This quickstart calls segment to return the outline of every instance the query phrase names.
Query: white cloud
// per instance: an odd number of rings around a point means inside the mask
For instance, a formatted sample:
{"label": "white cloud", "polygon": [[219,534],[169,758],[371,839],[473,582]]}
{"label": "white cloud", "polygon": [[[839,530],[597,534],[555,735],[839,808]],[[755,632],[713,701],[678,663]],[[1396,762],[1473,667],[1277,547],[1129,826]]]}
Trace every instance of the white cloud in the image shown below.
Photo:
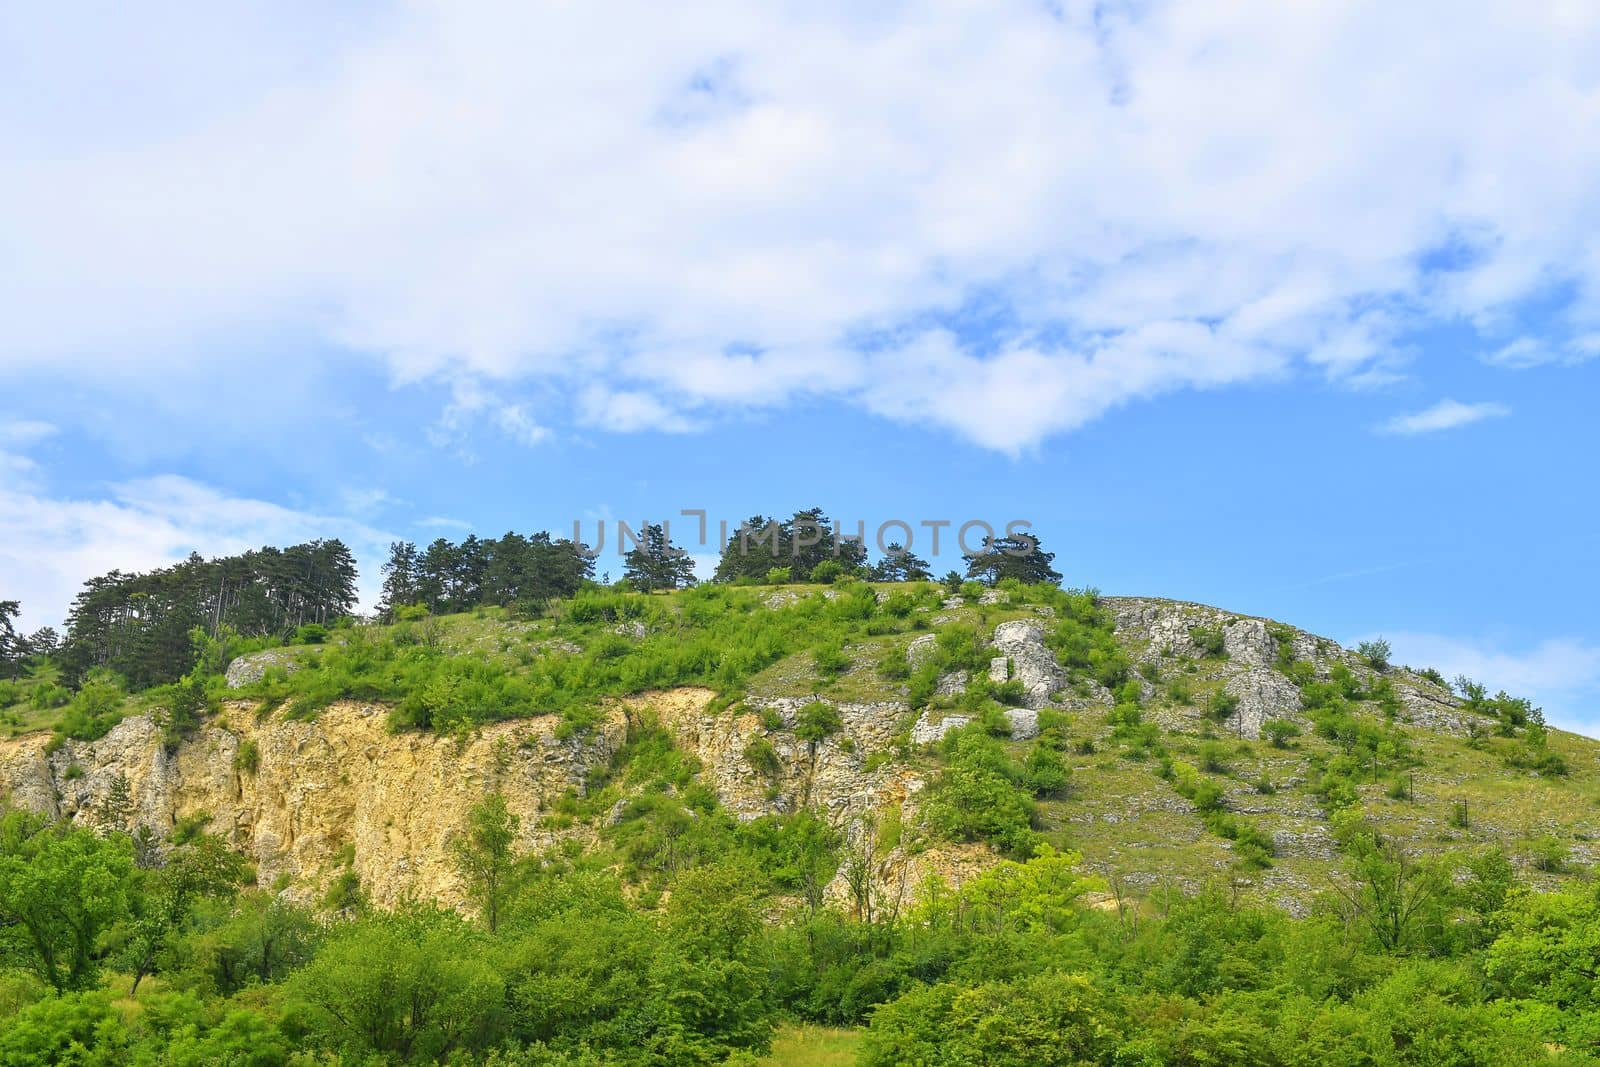
{"label": "white cloud", "polygon": [[1525,696],[1544,707],[1551,724],[1600,737],[1600,645],[1569,638],[1550,639],[1523,650],[1507,650],[1489,642],[1428,633],[1403,632],[1388,635],[1396,660],[1419,668],[1433,667],[1452,680],[1461,674],[1487,685],[1492,692],[1503,689],[1515,696]]}
{"label": "white cloud", "polygon": [[429,516],[416,521],[415,526],[430,529],[444,529],[466,531],[471,531],[473,528],[472,524],[466,521],[446,516]]}
{"label": "white cloud", "polygon": [[[1516,301],[1563,285],[1575,294],[1572,329],[1591,332],[1600,316],[1600,259],[1588,239],[1600,222],[1600,90],[1590,75],[1600,28],[1580,4],[1334,2],[936,4],[892,11],[849,5],[532,5],[418,0],[328,32],[251,32],[206,15],[198,48],[185,33],[141,33],[139,49],[113,48],[133,28],[109,18],[95,33],[30,33],[15,97],[45,105],[0,112],[20,132],[0,187],[12,272],[0,267],[1,366],[159,388],[215,339],[283,327],[371,354],[400,381],[447,380],[461,391],[435,433],[456,446],[476,423],[525,442],[543,441],[560,411],[613,429],[668,428],[730,408],[824,394],[1014,452],[1142,396],[1276,376],[1299,363],[1353,385],[1394,380],[1397,338],[1421,323],[1456,317],[1499,331]],[[972,306],[998,309],[999,351],[977,348],[940,328]],[[152,94],[104,94],[105,107],[69,107],[78,86],[107,69]],[[917,367],[932,377],[905,399],[886,394],[882,368]],[[1450,270],[1422,269],[1447,249]]]}
{"label": "white cloud", "polygon": [[1515,370],[1523,370],[1546,365],[1573,366],[1600,355],[1600,334],[1592,333],[1574,338],[1564,343],[1551,343],[1541,339],[1529,337],[1520,338],[1485,356],[1484,361],[1493,365]]}
{"label": "white cloud", "polygon": [[1511,413],[1509,407],[1495,402],[1463,403],[1447,398],[1422,411],[1392,417],[1377,429],[1385,434],[1412,435],[1436,432],[1471,424],[1485,419],[1505,417]]}
{"label": "white cloud", "polygon": [[646,430],[659,430],[667,432],[687,432],[695,427],[693,421],[670,408],[655,397],[643,392],[628,390],[614,391],[596,385],[584,390],[579,398],[580,418],[586,425],[617,432],[634,432]]}
{"label": "white cloud", "polygon": [[119,569],[132,572],[175,562],[195,550],[208,557],[234,553],[271,544],[280,546],[323,537],[339,537],[348,544],[361,566],[363,604],[370,607],[376,600],[378,567],[391,536],[355,520],[294,510],[264,501],[233,496],[185,478],[167,475],[115,484],[103,500],[51,497],[34,488],[0,481],[0,575],[5,575],[4,599],[20,599],[24,626],[59,625],[85,579]]}
{"label": "white cloud", "polygon": [[38,443],[57,434],[59,429],[51,423],[37,420],[15,420],[8,422],[0,423],[0,443],[24,447]]}

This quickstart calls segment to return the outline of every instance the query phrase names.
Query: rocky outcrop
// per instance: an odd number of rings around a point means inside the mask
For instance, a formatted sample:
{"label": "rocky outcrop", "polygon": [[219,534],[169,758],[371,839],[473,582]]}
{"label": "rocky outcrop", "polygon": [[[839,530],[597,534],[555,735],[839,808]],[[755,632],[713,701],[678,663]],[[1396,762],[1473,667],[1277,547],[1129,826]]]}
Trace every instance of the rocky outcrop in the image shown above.
{"label": "rocky outcrop", "polygon": [[1259,739],[1262,735],[1262,726],[1265,721],[1276,718],[1299,721],[1304,719],[1300,689],[1279,671],[1270,668],[1253,667],[1227,678],[1223,689],[1238,700],[1237,708],[1224,725],[1229,732],[1246,738]]}
{"label": "rocky outcrop", "polygon": [[225,672],[225,683],[230,688],[239,688],[259,682],[271,668],[280,667],[288,674],[298,670],[300,665],[295,660],[292,654],[282,649],[269,649],[240,656],[229,662]]}
{"label": "rocky outcrop", "polygon": [[1066,674],[1051,651],[1044,645],[1044,630],[1039,622],[1028,620],[1016,620],[1002,623],[996,627],[992,642],[997,653],[990,666],[990,679],[998,683],[1014,680],[1022,681],[1024,689],[1024,707],[1036,710],[1050,704],[1055,695],[1066,683]]}
{"label": "rocky outcrop", "polygon": [[625,736],[620,708],[582,739],[557,737],[555,717],[490,725],[468,739],[388,731],[384,710],[368,705],[336,703],[312,721],[258,720],[250,705],[235,703],[171,754],[162,747],[157,727],[147,715],[129,717],[98,742],[65,742],[52,752],[47,734],[0,741],[0,788],[15,805],[88,825],[148,826],[163,837],[181,820],[201,819],[254,862],[262,885],[286,877],[301,895],[314,896],[348,858],[375,902],[389,905],[411,892],[446,902],[460,901],[460,886],[449,856],[449,842],[473,806],[492,790],[501,789],[520,821],[524,849],[546,847],[558,836],[538,826],[544,808],[569,789],[582,790],[589,769],[609,758]]}
{"label": "rocky outcrop", "polygon": [[[909,714],[909,705],[896,701],[870,703],[828,702],[840,715],[840,731],[813,744],[797,738],[793,732],[798,712],[817,697],[771,699],[751,702],[736,711],[712,710],[710,690],[685,689],[659,695],[651,706],[685,749],[701,760],[703,776],[737,817],[751,819],[775,811],[791,811],[814,805],[841,819],[867,815],[904,798],[908,791],[903,771],[889,768],[867,769],[867,758],[874,753],[892,750]],[[779,757],[775,767],[752,759],[752,745],[763,739]],[[764,717],[782,724],[770,730],[763,723]]]}

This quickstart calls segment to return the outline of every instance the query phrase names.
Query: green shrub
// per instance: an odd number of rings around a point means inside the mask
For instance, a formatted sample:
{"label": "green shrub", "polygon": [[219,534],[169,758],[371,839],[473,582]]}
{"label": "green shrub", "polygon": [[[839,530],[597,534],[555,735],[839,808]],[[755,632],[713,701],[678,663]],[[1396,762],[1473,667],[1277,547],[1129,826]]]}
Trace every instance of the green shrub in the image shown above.
{"label": "green shrub", "polygon": [[1239,697],[1223,689],[1218,689],[1209,697],[1207,705],[1207,714],[1212,718],[1218,721],[1224,721],[1233,716],[1237,711],[1239,706]]}
{"label": "green shrub", "polygon": [[838,560],[824,560],[813,567],[810,573],[810,581],[822,584],[832,584],[846,574],[844,567]]}
{"label": "green shrub", "polygon": [[1299,737],[1301,733],[1300,727],[1291,721],[1282,719],[1269,719],[1262,724],[1262,732],[1272,747],[1279,749],[1285,749],[1293,739]]}
{"label": "green shrub", "polygon": [[794,730],[795,736],[813,746],[842,730],[842,720],[837,708],[822,701],[814,701],[804,706],[797,712]]}
{"label": "green shrub", "polygon": [[1370,641],[1363,641],[1358,645],[1357,654],[1371,669],[1381,672],[1388,670],[1392,651],[1390,644],[1384,638],[1380,637]]}
{"label": "green shrub", "polygon": [[759,775],[768,779],[778,777],[782,771],[782,763],[776,749],[765,736],[753,739],[745,748],[743,754],[746,764]]}
{"label": "green shrub", "polygon": [[293,636],[293,643],[304,644],[322,644],[327,640],[329,633],[328,628],[322,624],[310,623],[299,627]]}
{"label": "green shrub", "polygon": [[1189,634],[1192,641],[1207,658],[1218,658],[1223,656],[1225,651],[1225,634],[1221,628],[1203,625],[1198,625],[1190,628]]}
{"label": "green shrub", "polygon": [[813,651],[813,663],[818,674],[825,678],[836,678],[850,668],[851,660],[841,646],[834,644],[821,647]]}

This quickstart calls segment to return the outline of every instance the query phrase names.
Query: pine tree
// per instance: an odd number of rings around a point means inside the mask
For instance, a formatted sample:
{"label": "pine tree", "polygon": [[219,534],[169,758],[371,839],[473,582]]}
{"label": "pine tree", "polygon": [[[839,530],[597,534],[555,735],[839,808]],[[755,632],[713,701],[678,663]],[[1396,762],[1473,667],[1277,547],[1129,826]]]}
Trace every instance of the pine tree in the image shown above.
{"label": "pine tree", "polygon": [[634,588],[647,592],[659,589],[673,589],[693,584],[695,580],[693,561],[683,550],[673,546],[662,524],[647,524],[641,532],[639,544],[625,556],[625,576]]}
{"label": "pine tree", "polygon": [[884,557],[873,567],[872,576],[875,581],[924,581],[932,578],[931,570],[927,561],[905,549],[899,543],[891,543],[887,548]]}
{"label": "pine tree", "polygon": [[1014,578],[1026,584],[1055,584],[1061,581],[1063,575],[1052,568],[1054,553],[1046,552],[1039,547],[1039,539],[1031,534],[1020,534],[1002,538],[986,537],[982,548],[977,552],[962,556],[967,564],[966,578],[993,585],[1007,578]]}

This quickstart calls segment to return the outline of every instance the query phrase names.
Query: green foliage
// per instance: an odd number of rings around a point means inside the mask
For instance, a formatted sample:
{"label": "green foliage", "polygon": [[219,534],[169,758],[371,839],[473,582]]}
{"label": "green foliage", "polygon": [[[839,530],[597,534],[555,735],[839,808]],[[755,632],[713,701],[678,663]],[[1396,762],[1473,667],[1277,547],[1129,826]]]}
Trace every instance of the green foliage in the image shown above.
{"label": "green foliage", "polygon": [[1026,771],[1009,758],[999,744],[980,729],[969,727],[948,733],[941,744],[947,763],[932,785],[925,815],[929,827],[937,834],[953,841],[986,841],[1006,855],[1019,859],[1031,855],[1038,839],[1031,826],[1035,808],[1026,784]]}
{"label": "green foliage", "polygon": [[471,810],[465,831],[452,842],[452,858],[467,887],[468,893],[491,933],[496,930],[507,901],[514,891],[518,866],[515,848],[521,820],[509,811],[504,793],[493,792]]}
{"label": "green foliage", "polygon": [[1122,645],[1115,639],[1113,622],[1093,591],[1070,591],[1057,597],[1058,622],[1045,640],[1074,678],[1088,677],[1109,689],[1121,686],[1129,679],[1132,663]]}
{"label": "green foliage", "polygon": [[1273,747],[1279,749],[1286,749],[1294,739],[1300,736],[1301,731],[1298,725],[1288,720],[1280,719],[1269,719],[1262,724],[1262,733]]}
{"label": "green foliage", "polygon": [[1384,638],[1380,637],[1373,640],[1360,642],[1357,649],[1357,654],[1367,666],[1376,671],[1383,672],[1389,669],[1392,650],[1390,644]]}
{"label": "green foliage", "polygon": [[778,777],[782,770],[782,762],[774,746],[766,737],[757,737],[747,744],[743,752],[745,763],[760,776],[770,779]]}
{"label": "green foliage", "polygon": [[480,1053],[498,1042],[505,1028],[506,984],[479,935],[459,917],[448,911],[414,907],[391,913],[377,912],[337,928],[314,959],[288,982],[287,992],[312,1042],[352,1057],[379,1056],[402,1062],[435,1062],[454,1052]]}
{"label": "green foliage", "polygon": [[320,623],[308,623],[296,629],[291,639],[292,643],[299,644],[322,644],[328,639],[329,629]]}
{"label": "green foliage", "polygon": [[67,706],[58,726],[58,734],[81,741],[92,741],[104,736],[123,717],[126,695],[118,679],[107,670],[92,671]]}
{"label": "green foliage", "polygon": [[100,937],[127,914],[133,902],[132,851],[125,838],[106,838],[45,823],[36,816],[14,811],[0,815],[0,945],[37,977],[59,991],[91,988],[98,979]]}
{"label": "green foliage", "polygon": [[1222,658],[1225,654],[1225,635],[1220,627],[1198,625],[1190,628],[1189,633],[1190,638],[1204,656],[1214,658]]}
{"label": "green foliage", "polygon": [[1207,702],[1206,711],[1209,717],[1219,722],[1225,721],[1233,716],[1237,712],[1239,705],[1239,700],[1238,696],[1223,689],[1216,689]]}
{"label": "green foliage", "polygon": [[838,732],[842,727],[842,720],[837,709],[831,705],[821,701],[813,701],[803,706],[796,714],[794,730],[796,737],[814,747],[822,741]]}
{"label": "green foliage", "polygon": [[1063,576],[1051,566],[1056,554],[1042,550],[1038,537],[1025,533],[1006,537],[985,537],[982,547],[976,552],[962,555],[967,565],[966,577],[993,586],[1005,580],[1012,580],[1027,585],[1036,584],[1057,585]]}

